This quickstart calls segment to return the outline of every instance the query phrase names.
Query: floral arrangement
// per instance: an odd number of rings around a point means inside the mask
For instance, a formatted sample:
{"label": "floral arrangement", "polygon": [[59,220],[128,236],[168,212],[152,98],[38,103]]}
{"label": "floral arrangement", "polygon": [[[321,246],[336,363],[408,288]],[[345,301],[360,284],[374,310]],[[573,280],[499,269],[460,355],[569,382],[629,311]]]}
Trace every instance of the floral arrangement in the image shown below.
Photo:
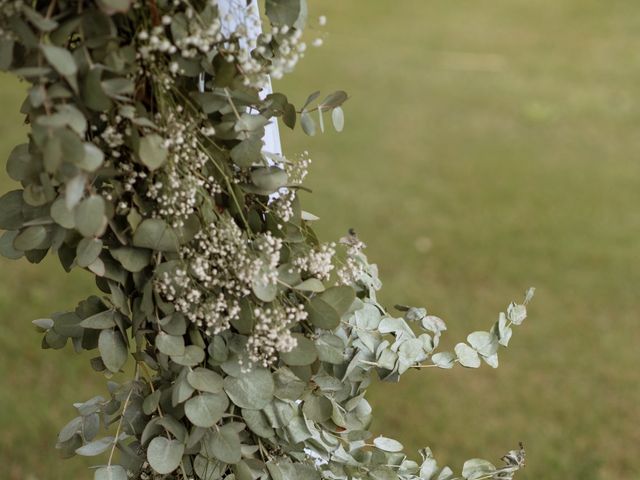
{"label": "floral arrangement", "polygon": [[56,445],[63,457],[103,455],[95,471],[95,480],[154,479],[310,480],[315,479],[509,479],[525,464],[522,447],[506,454],[503,467],[475,458],[465,463],[460,476],[437,464],[429,449],[422,450],[420,463],[408,458],[397,440],[369,433],[372,413],[365,394],[375,374],[384,381],[395,381],[411,368],[498,365],[498,349],[508,345],[513,328],[524,321],[531,290],[522,304],[511,304],[489,331],[473,332],[451,352],[436,352],[445,323],[422,308],[396,306],[400,314],[392,315],[375,298],[382,283],[363,252],[364,245],[353,232],[334,243],[321,243],[311,227],[318,218],[302,209],[297,195],[310,163],[308,155],[290,159],[263,151],[264,127],[278,119],[293,130],[298,123],[312,135],[327,113],[337,130],[343,129],[345,93],[338,90],[321,100],[316,92],[298,109],[281,93],[261,94],[268,75],[277,78],[292,70],[305,51],[303,36],[307,10],[304,0],[265,0],[266,31],[250,42],[246,24],[226,33],[216,0],[0,0],[0,67],[29,82],[29,89],[22,110],[30,127],[29,142],[15,147],[7,163],[8,175],[22,186],[0,197],[0,254],[39,263],[48,253],[56,254],[65,270],[83,268],[93,273],[99,293],[80,302],[75,309],[33,322],[43,334],[42,348],[59,350],[69,343],[76,351],[96,351],[90,366],[107,377],[110,398],[97,397],[73,405],[79,414],[61,429]]}

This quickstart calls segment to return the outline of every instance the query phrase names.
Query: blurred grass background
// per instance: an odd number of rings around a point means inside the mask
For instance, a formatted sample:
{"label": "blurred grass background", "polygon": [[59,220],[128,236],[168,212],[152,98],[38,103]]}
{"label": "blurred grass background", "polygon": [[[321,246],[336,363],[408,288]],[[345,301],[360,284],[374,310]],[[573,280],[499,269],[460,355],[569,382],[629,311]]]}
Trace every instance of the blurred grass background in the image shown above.
{"label": "blurred grass background", "polygon": [[[376,412],[375,431],[395,436],[412,448],[431,446],[439,460],[458,468],[469,457],[496,459],[522,439],[527,447],[528,466],[518,479],[618,480],[640,478],[640,347],[640,301],[637,290],[640,280],[640,10],[633,0],[562,0],[424,1],[325,0],[311,6],[313,16],[327,15],[328,26],[313,33],[324,36],[325,46],[310,51],[296,72],[277,85],[299,105],[312,90],[347,89],[352,97],[345,106],[347,125],[344,134],[327,133],[310,139],[299,133],[283,133],[288,154],[309,150],[314,161],[309,181],[315,195],[305,195],[305,208],[322,217],[317,227],[325,239],[337,238],[352,226],[368,244],[368,256],[380,265],[384,302],[422,305],[448,321],[447,346],[474,330],[489,327],[510,300],[519,300],[530,284],[538,288],[527,322],[517,331],[499,369],[424,371],[407,374],[399,385],[376,384],[370,397]],[[82,459],[60,461],[53,448],[56,432],[73,414],[71,403],[104,391],[103,380],[91,372],[85,360],[70,353],[42,351],[29,321],[72,306],[93,289],[88,275],[64,275],[54,260],[38,266],[0,260],[0,451],[1,479],[28,480],[91,478]],[[0,159],[26,135],[18,111],[25,87],[4,75],[0,79]],[[3,172],[0,185],[3,192],[13,186]]]}

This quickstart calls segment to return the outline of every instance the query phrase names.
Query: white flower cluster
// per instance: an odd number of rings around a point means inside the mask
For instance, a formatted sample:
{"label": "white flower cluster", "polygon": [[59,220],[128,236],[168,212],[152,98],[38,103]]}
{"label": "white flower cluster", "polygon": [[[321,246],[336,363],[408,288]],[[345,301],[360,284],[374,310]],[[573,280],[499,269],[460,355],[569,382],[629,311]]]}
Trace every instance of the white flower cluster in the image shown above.
{"label": "white flower cluster", "polygon": [[366,263],[361,259],[362,251],[367,246],[354,234],[349,234],[349,235],[340,239],[340,243],[347,246],[346,260],[337,270],[338,282],[344,285],[355,285],[361,278],[365,272]]}
{"label": "white flower cluster", "polygon": [[[282,189],[276,198],[271,202],[270,207],[274,212],[276,217],[282,219],[286,224],[293,216],[293,204],[297,192],[293,189]],[[283,165],[287,173],[289,185],[301,185],[308,173],[309,167],[312,162],[306,150],[296,161],[288,161]]]}
{"label": "white flower cluster", "polygon": [[276,79],[280,79],[287,73],[292,71],[303,56],[307,48],[306,43],[302,41],[302,30],[298,29],[292,29],[285,25],[280,27],[273,27],[270,33],[263,34],[259,40],[259,44],[257,48],[257,53],[270,59],[271,63],[266,73]]}
{"label": "white flower cluster", "polygon": [[202,195],[214,195],[221,192],[221,188],[214,177],[203,174],[209,158],[200,145],[198,135],[201,133],[197,124],[182,118],[172,113],[163,119],[157,118],[158,122],[162,121],[166,126],[163,130],[164,146],[168,152],[168,157],[165,165],[150,181],[147,196],[157,202],[157,210],[156,215],[169,220],[173,227],[178,228],[183,226],[186,219],[193,214]]}
{"label": "white flower cluster", "polygon": [[253,312],[255,319],[255,328],[248,340],[247,346],[249,355],[249,360],[254,364],[268,367],[276,361],[279,352],[288,352],[297,346],[297,342],[290,332],[291,327],[307,318],[307,313],[300,303],[299,306],[255,308]]}
{"label": "white flower cluster", "polygon": [[157,282],[156,288],[167,300],[173,302],[177,310],[185,315],[188,319],[205,329],[206,333],[213,335],[229,328],[231,321],[239,318],[240,308],[240,299],[251,294],[253,282],[274,285],[277,279],[277,268],[283,242],[268,233],[261,235],[251,242],[230,217],[224,216],[206,230],[200,231],[189,245],[182,247],[180,252],[185,265],[184,269],[179,269],[173,276],[166,275]]}
{"label": "white flower cluster", "polygon": [[333,260],[336,253],[336,243],[324,243],[315,249],[308,252],[306,256],[300,256],[294,259],[292,263],[302,272],[306,273],[321,280],[328,280],[331,272],[334,268]]}
{"label": "white flower cluster", "polygon": [[[137,32],[138,45],[137,52],[138,59],[147,65],[168,65],[168,70],[174,77],[182,73],[176,54],[187,60],[195,59],[202,54],[211,60],[218,53],[223,55],[228,62],[235,63],[244,77],[244,83],[248,86],[263,87],[268,74],[277,79],[294,69],[299,60],[304,56],[307,46],[302,40],[302,30],[286,26],[272,27],[271,31],[260,35],[256,40],[251,39],[251,32],[259,31],[261,27],[261,18],[251,16],[247,17],[254,25],[244,22],[235,25],[234,18],[224,19],[215,18],[204,22],[199,13],[185,0],[174,0],[172,4],[176,12],[183,12],[179,21],[166,14],[161,20],[161,24]],[[224,25],[236,26],[233,32],[225,32]],[[210,0],[211,6],[216,6],[218,1]],[[172,30],[172,36],[167,34]]]}
{"label": "white flower cluster", "polygon": [[[115,115],[112,120],[104,113],[100,115],[100,120],[105,123],[104,129],[100,132],[99,136],[103,143],[104,148],[112,158],[120,158],[122,155],[120,150],[125,143],[125,135],[131,135],[131,130],[126,118],[121,115]],[[98,127],[93,124],[91,128],[93,132],[98,132]]]}

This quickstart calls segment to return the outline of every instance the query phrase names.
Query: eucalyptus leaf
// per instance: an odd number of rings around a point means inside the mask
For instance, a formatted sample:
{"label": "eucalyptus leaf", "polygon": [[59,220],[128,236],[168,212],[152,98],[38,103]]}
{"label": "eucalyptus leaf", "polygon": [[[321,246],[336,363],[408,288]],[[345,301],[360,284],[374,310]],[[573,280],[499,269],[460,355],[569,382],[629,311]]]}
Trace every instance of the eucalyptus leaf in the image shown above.
{"label": "eucalyptus leaf", "polygon": [[83,456],[95,456],[100,454],[108,450],[112,446],[115,441],[114,437],[105,437],[100,439],[86,444],[76,450],[76,454]]}
{"label": "eucalyptus leaf", "polygon": [[151,251],[147,249],[128,247],[121,247],[119,248],[111,249],[110,253],[127,271],[135,273],[142,271],[147,266],[148,266],[151,260]]}
{"label": "eucalyptus leaf", "polygon": [[75,228],[75,218],[73,210],[69,209],[66,204],[64,198],[60,197],[52,203],[50,210],[50,214],[53,220],[59,225],[65,228],[70,229]]}
{"label": "eucalyptus leaf", "polygon": [[217,373],[211,370],[200,367],[190,371],[187,375],[187,379],[190,385],[195,389],[202,392],[219,393],[223,390],[223,378]]}
{"label": "eucalyptus leaf", "polygon": [[241,443],[239,433],[230,425],[226,425],[214,430],[208,434],[204,443],[203,447],[207,454],[212,456],[223,462],[230,464],[238,463],[241,459]]}
{"label": "eucalyptus leaf", "polygon": [[294,26],[302,13],[301,4],[300,0],[266,0],[265,5],[267,15],[273,24],[280,25]]}
{"label": "eucalyptus leaf", "polygon": [[320,297],[314,297],[306,306],[306,310],[308,314],[308,320],[317,327],[322,329],[331,330],[337,327],[340,322],[340,316],[336,309],[331,306]]}
{"label": "eucalyptus leaf", "polygon": [[323,292],[325,289],[324,284],[319,280],[315,278],[310,278],[298,284],[293,287],[294,289],[302,291],[315,292]]}
{"label": "eucalyptus leaf", "polygon": [[22,212],[23,203],[24,205],[22,190],[15,190],[7,193],[0,197],[0,229],[9,230],[18,230],[23,226],[24,220]]}
{"label": "eucalyptus leaf", "polygon": [[100,312],[86,318],[80,322],[80,326],[84,328],[95,329],[108,329],[116,326],[116,320],[117,312],[114,310],[107,310]]}
{"label": "eucalyptus leaf", "polygon": [[66,77],[75,75],[77,73],[78,69],[77,65],[71,53],[67,49],[51,45],[41,45],[41,49],[46,59],[57,72]]}
{"label": "eucalyptus leaf", "polygon": [[102,240],[93,238],[83,238],[78,244],[76,252],[76,261],[79,267],[86,267],[93,263],[97,259],[101,252],[103,247],[103,243]]}
{"label": "eucalyptus leaf", "polygon": [[124,366],[127,360],[128,350],[121,333],[117,330],[111,330],[105,329],[100,332],[98,346],[102,360],[107,368],[112,372],[116,373]]}
{"label": "eucalyptus leaf", "polygon": [[144,137],[140,140],[139,155],[141,162],[151,170],[155,170],[161,167],[166,161],[169,153],[164,145],[164,140],[158,134],[152,134]]}
{"label": "eucalyptus leaf", "polygon": [[313,137],[316,133],[316,126],[314,120],[308,112],[302,112],[300,117],[300,121],[303,131],[308,135]]}
{"label": "eucalyptus leaf", "polygon": [[171,358],[174,362],[180,365],[192,367],[199,364],[204,361],[205,356],[205,352],[201,347],[194,345],[190,345],[185,348],[183,355],[172,355]]}
{"label": "eucalyptus leaf", "polygon": [[149,444],[147,451],[147,460],[155,472],[163,475],[168,474],[177,469],[181,462],[185,447],[183,443],[177,440],[173,440],[163,437],[155,437]]}
{"label": "eucalyptus leaf", "polygon": [[142,221],[135,231],[133,238],[133,245],[137,247],[148,248],[152,250],[160,251],[173,252],[177,251],[179,243],[176,235],[172,228],[165,222],[159,219],[147,219]]}
{"label": "eucalyptus leaf", "polygon": [[185,353],[185,349],[184,338],[181,336],[175,336],[169,335],[161,331],[156,337],[156,346],[158,350],[166,355],[173,356],[183,356]]}
{"label": "eucalyptus leaf", "polygon": [[184,407],[187,418],[195,425],[200,427],[207,428],[214,426],[222,417],[226,410],[229,404],[229,399],[225,393],[208,393],[204,392],[193,397],[186,402]]}
{"label": "eucalyptus leaf", "polygon": [[286,186],[288,179],[287,173],[281,168],[274,166],[259,168],[252,170],[251,175],[251,179],[254,185],[260,189],[268,193],[272,193],[276,191],[280,188]]}
{"label": "eucalyptus leaf", "polygon": [[455,347],[455,352],[459,361],[462,366],[470,368],[477,368],[481,365],[481,361],[479,356],[477,352],[468,345],[464,343],[458,343]]}
{"label": "eucalyptus leaf", "polygon": [[490,332],[478,331],[479,332],[474,332],[468,335],[467,340],[469,344],[473,348],[484,357],[488,357],[494,355],[498,350],[499,342],[497,337]]}
{"label": "eucalyptus leaf", "polygon": [[120,465],[112,465],[100,467],[96,470],[94,476],[94,480],[129,480],[125,469]]}
{"label": "eucalyptus leaf", "polygon": [[23,230],[14,238],[13,245],[15,249],[22,251],[27,251],[37,249],[42,247],[47,238],[47,231],[45,227],[41,226],[31,226]]}
{"label": "eucalyptus leaf", "polygon": [[396,440],[382,436],[374,438],[373,443],[376,447],[382,450],[389,452],[398,452],[402,451],[403,447],[401,443]]}
{"label": "eucalyptus leaf", "polygon": [[337,107],[332,110],[331,114],[332,122],[334,127],[337,132],[343,132],[345,122],[343,109],[341,107]]}
{"label": "eucalyptus leaf", "polygon": [[273,378],[269,370],[257,367],[253,367],[251,370],[238,377],[227,376],[224,380],[224,389],[233,403],[243,409],[262,409],[272,400],[275,388]]}
{"label": "eucalyptus leaf", "polygon": [[105,215],[106,207],[104,199],[98,195],[93,195],[80,202],[76,207],[74,211],[74,221],[77,229],[83,236],[88,237],[100,236],[104,231],[107,224],[107,220]]}
{"label": "eucalyptus leaf", "polygon": [[294,333],[293,336],[296,340],[297,344],[290,352],[282,352],[281,355],[282,360],[288,365],[295,366],[302,366],[309,365],[317,359],[318,353],[313,342],[302,334],[298,333]]}
{"label": "eucalyptus leaf", "polygon": [[431,358],[434,364],[438,367],[448,369],[453,367],[455,363],[456,357],[453,353],[449,352],[441,352],[434,354]]}

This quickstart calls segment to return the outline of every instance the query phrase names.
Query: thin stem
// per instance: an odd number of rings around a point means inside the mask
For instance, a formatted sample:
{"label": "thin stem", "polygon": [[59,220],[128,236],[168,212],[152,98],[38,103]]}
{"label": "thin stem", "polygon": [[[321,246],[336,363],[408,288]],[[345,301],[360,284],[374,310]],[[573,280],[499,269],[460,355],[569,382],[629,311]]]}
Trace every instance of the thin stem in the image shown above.
{"label": "thin stem", "polygon": [[[125,415],[127,409],[132,395],[134,390],[134,385],[132,384],[129,392],[125,400],[123,407],[122,413],[116,429],[114,440],[110,453],[108,461],[108,466],[111,466],[114,454],[118,441]],[[136,363],[135,378],[137,380],[139,372],[138,363]]]}

